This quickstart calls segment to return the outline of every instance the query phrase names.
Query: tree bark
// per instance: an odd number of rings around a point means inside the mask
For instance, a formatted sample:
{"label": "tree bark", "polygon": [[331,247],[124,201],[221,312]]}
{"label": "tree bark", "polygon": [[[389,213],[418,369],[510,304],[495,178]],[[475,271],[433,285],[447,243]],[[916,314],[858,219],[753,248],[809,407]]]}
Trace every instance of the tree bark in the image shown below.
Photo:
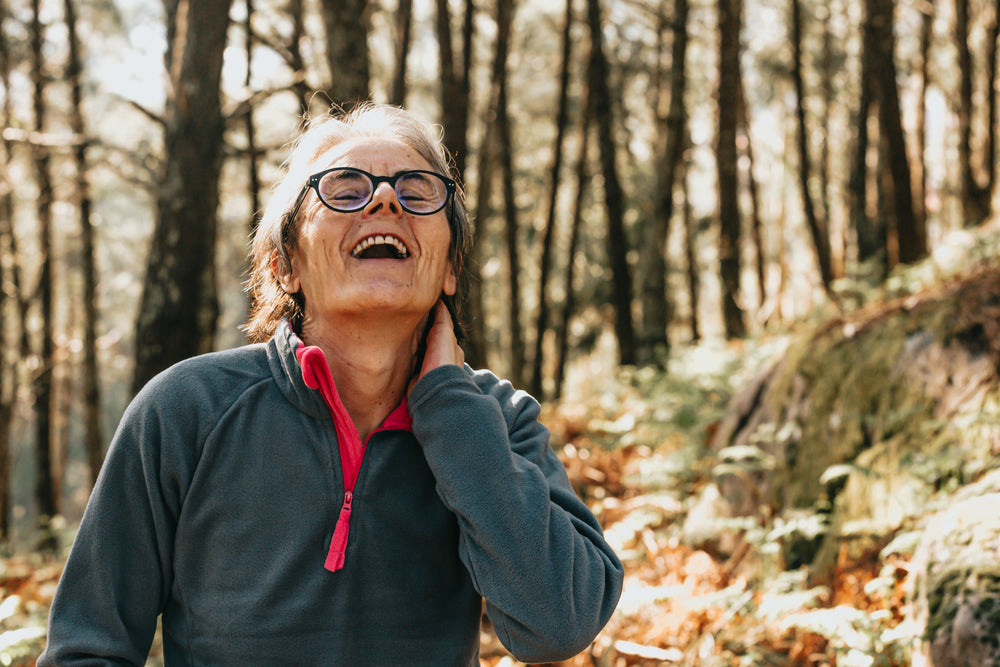
{"label": "tree bark", "polygon": [[508,265],[508,333],[510,377],[514,385],[521,385],[525,372],[525,346],[520,311],[520,269],[518,235],[518,219],[514,188],[514,179],[511,118],[509,113],[507,63],[510,44],[511,29],[515,7],[513,0],[497,0],[497,37],[498,61],[503,61],[497,71],[499,82],[497,118],[499,156],[501,164],[505,218],[505,236]]}
{"label": "tree bark", "polygon": [[536,397],[540,399],[544,396],[543,377],[545,335],[548,329],[549,307],[548,284],[552,261],[552,249],[555,232],[557,204],[561,181],[564,141],[568,120],[568,105],[569,75],[572,53],[571,29],[574,19],[573,4],[572,0],[566,0],[565,14],[561,45],[561,59],[556,120],[556,135],[553,146],[553,159],[550,171],[550,186],[545,227],[543,232],[540,262],[540,269],[538,289],[538,308],[536,318],[532,375],[528,390]]}
{"label": "tree bark", "polygon": [[464,176],[468,151],[467,137],[470,86],[469,77],[472,43],[474,32],[474,6],[472,0],[467,0],[462,35],[463,44],[461,62],[456,64],[454,54],[452,39],[451,17],[448,0],[436,0],[436,29],[439,47],[441,124],[443,128],[444,141],[454,160],[453,175],[461,181]]}
{"label": "tree bark", "polygon": [[790,0],[790,8],[793,58],[792,63],[792,75],[796,96],[797,143],[799,162],[799,187],[803,205],[804,214],[816,256],[822,285],[827,295],[831,292],[833,277],[829,236],[826,223],[818,218],[809,185],[812,170],[808,144],[809,132],[805,115],[805,93],[802,72],[802,24],[800,0]]}
{"label": "tree bark", "polygon": [[972,149],[973,85],[973,65],[969,43],[970,5],[969,0],[955,0],[955,38],[959,68],[958,131],[959,135],[958,142],[961,199],[966,227],[973,227],[982,223],[989,215],[989,189],[982,181],[975,168]]}
{"label": "tree bark", "polygon": [[720,42],[717,152],[716,157],[718,176],[720,227],[719,254],[722,297],[723,321],[727,338],[743,337],[746,333],[743,312],[739,304],[741,277],[741,223],[738,200],[738,184],[736,134],[740,69],[739,61],[742,0],[718,0]]}
{"label": "tree bark", "polygon": [[[39,346],[33,384],[35,408],[35,497],[37,508],[37,523],[40,533],[39,550],[54,550],[58,543],[50,530],[52,518],[58,514],[58,489],[54,472],[52,418],[56,407],[53,388],[54,364],[54,296],[52,262],[52,215],[53,193],[50,169],[51,158],[48,146],[39,145],[34,148],[34,163],[38,189],[36,204],[38,227],[38,247],[39,261],[38,284],[36,292],[40,311],[41,329],[38,334]],[[32,0],[31,39],[31,60],[33,91],[34,130],[42,134],[46,128],[47,105],[45,93],[47,75],[43,52],[44,30],[40,14],[40,0]]]}
{"label": "tree bark", "polygon": [[898,244],[898,258],[901,263],[913,263],[927,255],[926,241],[918,226],[914,212],[911,176],[905,136],[902,124],[894,55],[895,42],[894,31],[894,0],[868,0],[869,9],[876,12],[877,54],[876,80],[879,93],[879,114],[880,132],[886,141],[888,162],[887,166],[891,181],[896,235]]}
{"label": "tree bark", "polygon": [[131,389],[136,392],[155,374],[171,364],[212,348],[218,304],[214,275],[214,256],[217,224],[218,182],[222,158],[223,129],[219,88],[231,0],[181,0],[174,60],[171,67],[172,95],[169,100],[165,139],[165,165],[157,200],[157,216],[148,258],[136,327],[136,363]]}
{"label": "tree bark", "polygon": [[[254,109],[252,105],[247,105],[244,126],[247,144],[247,167],[248,187],[250,199],[250,221],[249,226],[251,238],[255,232],[259,222],[261,209],[260,196],[261,185],[258,166],[260,154],[257,146]],[[246,90],[252,90],[252,70],[254,40],[252,26],[252,19],[255,10],[253,0],[245,0],[246,11],[245,34],[245,50],[247,65],[245,80]]]}
{"label": "tree bark", "polygon": [[765,302],[767,297],[766,288],[766,256],[764,243],[759,190],[755,176],[755,158],[750,130],[749,110],[746,101],[744,82],[740,76],[738,95],[738,128],[743,136],[747,161],[746,180],[749,195],[751,211],[750,231],[755,251],[755,263],[759,302],[762,306]]}
{"label": "tree bark", "polygon": [[612,103],[609,87],[609,64],[604,52],[603,44],[601,11],[598,0],[587,0],[588,20],[591,38],[591,52],[588,70],[589,88],[589,102],[593,119],[597,126],[606,210],[608,218],[608,247],[613,283],[613,305],[615,309],[615,331],[619,348],[619,362],[624,365],[633,365],[636,361],[636,344],[631,310],[632,298],[632,280],[627,258],[628,247],[624,225],[624,197],[618,176],[616,164],[617,150],[614,142]]}
{"label": "tree bark", "polygon": [[81,233],[81,261],[84,317],[83,330],[84,376],[83,380],[84,402],[85,447],[92,486],[95,482],[103,461],[103,446],[104,440],[100,424],[101,393],[98,380],[97,335],[98,308],[97,301],[97,273],[94,243],[94,229],[91,217],[92,203],[89,182],[90,167],[87,152],[86,128],[84,119],[82,87],[82,57],[77,29],[75,0],[64,0],[64,19],[66,24],[69,53],[67,73],[71,89],[71,128],[78,138],[74,150],[77,195],[79,203],[79,222]]}
{"label": "tree bark", "polygon": [[558,400],[562,395],[569,347],[568,342],[570,322],[575,311],[575,293],[574,289],[575,271],[575,259],[582,223],[582,213],[586,195],[590,188],[591,177],[588,170],[591,116],[591,105],[585,102],[581,107],[581,114],[579,122],[580,148],[575,176],[575,193],[570,230],[570,236],[566,253],[564,281],[565,298],[561,307],[560,323],[557,333],[556,366],[554,374],[554,400]]}
{"label": "tree bark", "polygon": [[856,119],[856,143],[849,190],[852,200],[852,222],[856,232],[859,264],[871,264],[873,282],[881,283],[889,273],[886,222],[881,216],[869,217],[868,212],[868,199],[869,195],[867,158],[870,147],[868,124],[876,99],[874,65],[876,57],[878,35],[872,15],[866,12],[862,28],[862,43],[860,83],[861,91]]}
{"label": "tree bark", "polygon": [[412,29],[412,0],[398,0],[398,4],[395,17],[396,21],[395,33],[397,44],[395,56],[395,67],[393,80],[389,96],[389,103],[400,106],[404,105],[407,91],[407,61],[410,48]]}
{"label": "tree bark", "polygon": [[[17,394],[17,378],[14,364],[8,350],[15,349],[12,340],[10,321],[6,316],[8,309],[8,299],[16,299],[19,313],[22,299],[20,292],[19,269],[13,236],[14,203],[11,188],[3,188],[0,192],[0,313],[5,314],[0,327],[0,541],[7,541],[10,536],[10,431],[12,414]],[[10,90],[10,58],[9,45],[7,39],[0,39],[0,86],[5,90]],[[12,159],[11,143],[0,132],[0,146],[3,152],[1,165],[5,179]],[[12,107],[10,95],[4,95],[0,119],[0,126],[8,128],[12,115]],[[0,0],[0,20],[7,16],[8,10],[4,1]],[[20,325],[24,327],[24,319],[20,318]]]}
{"label": "tree bark", "polygon": [[348,108],[370,98],[370,58],[368,44],[369,22],[367,12],[368,0],[321,0],[320,4],[326,33],[326,53],[332,80],[328,93],[333,103]]}
{"label": "tree bark", "polygon": [[684,97],[687,83],[686,71],[688,0],[675,0],[673,10],[671,59],[670,96],[666,119],[657,122],[662,126],[664,142],[657,172],[654,211],[643,252],[645,258],[642,278],[642,341],[638,359],[643,363],[664,365],[669,354],[669,340],[667,332],[671,314],[671,301],[666,282],[668,267],[667,241],[674,212],[673,195],[683,154],[687,119]]}

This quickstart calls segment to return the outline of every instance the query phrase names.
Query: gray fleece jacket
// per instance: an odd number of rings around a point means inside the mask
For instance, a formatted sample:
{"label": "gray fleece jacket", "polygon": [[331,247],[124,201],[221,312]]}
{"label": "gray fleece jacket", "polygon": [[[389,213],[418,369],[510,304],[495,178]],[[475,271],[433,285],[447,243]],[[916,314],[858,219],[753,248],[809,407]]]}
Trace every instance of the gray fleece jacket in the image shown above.
{"label": "gray fleece jacket", "polygon": [[161,614],[167,665],[450,665],[477,666],[482,599],[501,642],[522,662],[559,661],[583,650],[610,618],[621,592],[623,571],[593,515],[574,493],[538,419],[538,403],[490,373],[452,366],[434,369],[415,386],[408,400],[364,443],[350,443],[332,385],[292,331],[284,324],[270,342],[194,358],[166,370],[141,391],[123,416],[73,546],[50,613],[48,645],[38,666],[144,664]]}

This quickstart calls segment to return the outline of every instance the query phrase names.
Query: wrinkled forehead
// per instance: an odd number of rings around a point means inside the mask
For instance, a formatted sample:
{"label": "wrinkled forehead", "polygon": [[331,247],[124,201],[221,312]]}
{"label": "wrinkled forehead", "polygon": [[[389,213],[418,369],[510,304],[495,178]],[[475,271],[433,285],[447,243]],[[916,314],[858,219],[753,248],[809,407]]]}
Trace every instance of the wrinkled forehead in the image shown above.
{"label": "wrinkled forehead", "polygon": [[335,142],[328,142],[316,150],[310,162],[310,171],[314,172],[333,167],[350,167],[364,170],[377,175],[391,175],[402,171],[415,169],[434,170],[434,166],[413,147],[401,140],[393,137],[371,136],[362,136]]}

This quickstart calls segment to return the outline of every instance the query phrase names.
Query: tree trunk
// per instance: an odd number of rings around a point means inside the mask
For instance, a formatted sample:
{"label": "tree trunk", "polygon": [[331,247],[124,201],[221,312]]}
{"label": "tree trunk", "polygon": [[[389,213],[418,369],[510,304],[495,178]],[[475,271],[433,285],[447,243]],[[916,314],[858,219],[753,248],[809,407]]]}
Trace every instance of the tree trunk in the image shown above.
{"label": "tree trunk", "polygon": [[576,167],[575,182],[576,191],[573,208],[569,242],[567,247],[564,280],[565,299],[562,305],[559,327],[557,333],[556,366],[554,377],[554,400],[559,400],[562,394],[569,347],[568,342],[570,324],[575,308],[575,293],[574,289],[575,269],[575,259],[582,223],[582,214],[586,193],[591,189],[588,165],[589,157],[589,140],[591,120],[591,105],[586,102],[581,105],[581,113],[579,122],[580,150]]}
{"label": "tree trunk", "polygon": [[805,115],[805,94],[802,73],[802,23],[800,5],[800,0],[791,0],[791,24],[793,57],[792,66],[792,75],[796,96],[797,141],[799,162],[799,185],[805,218],[816,255],[821,280],[825,293],[830,294],[833,280],[829,237],[825,222],[819,220],[809,186],[812,168],[808,147],[809,132]]}
{"label": "tree trunk", "polygon": [[333,104],[349,108],[370,97],[370,60],[368,44],[369,23],[367,13],[368,0],[321,0],[320,4],[326,32],[326,50],[332,81],[328,92]]}
{"label": "tree trunk", "polygon": [[561,181],[561,174],[565,133],[568,125],[568,103],[569,75],[572,53],[571,29],[574,19],[573,4],[572,0],[566,0],[565,16],[562,36],[558,99],[556,119],[556,135],[553,147],[553,159],[550,171],[550,187],[546,221],[542,239],[538,293],[538,308],[536,320],[532,374],[528,390],[540,400],[544,395],[543,381],[544,351],[545,335],[548,329],[549,309],[548,284],[552,261],[552,249],[555,232],[557,204]]}
{"label": "tree trunk", "polygon": [[648,226],[649,231],[642,253],[645,258],[642,279],[642,342],[639,353],[641,363],[665,364],[669,353],[669,341],[667,330],[671,316],[671,301],[667,286],[668,260],[667,241],[674,210],[673,195],[685,145],[685,131],[687,120],[684,98],[686,90],[686,69],[688,0],[675,0],[673,9],[670,92],[670,98],[666,118],[662,121],[663,145],[657,178],[653,217]]}
{"label": "tree trunk", "polygon": [[898,244],[898,258],[901,263],[913,263],[927,255],[925,238],[917,223],[913,205],[911,174],[905,136],[902,124],[894,55],[895,40],[894,33],[894,0],[868,0],[869,7],[876,12],[876,20],[878,54],[876,72],[877,89],[879,93],[879,110],[880,132],[886,141],[887,148],[888,168],[891,178],[895,227]]}
{"label": "tree trunk", "polygon": [[[259,222],[261,206],[260,201],[260,194],[261,186],[258,165],[260,154],[257,145],[254,112],[253,105],[247,105],[244,126],[247,144],[247,167],[248,185],[250,200],[250,236],[254,234]],[[245,80],[246,90],[252,90],[252,71],[254,41],[252,27],[252,18],[254,14],[254,0],[245,0],[246,10],[245,37],[245,50],[247,65]]]}
{"label": "tree trunk", "polygon": [[389,103],[400,106],[404,105],[407,91],[407,61],[410,48],[412,29],[412,0],[398,0],[397,8],[395,17],[396,21],[395,35],[397,43],[395,55],[395,67],[393,80],[389,96]]}
{"label": "tree trunk", "polygon": [[969,40],[970,8],[969,0],[955,0],[955,37],[959,68],[958,130],[959,134],[958,142],[961,200],[963,208],[965,226],[970,227],[977,226],[986,219],[989,208],[987,187],[982,185],[974,167],[972,147],[973,85],[973,66]]}
{"label": "tree trunk", "polygon": [[157,204],[157,216],[148,258],[135,334],[136,360],[132,389],[137,392],[155,373],[189,356],[212,349],[218,303],[214,274],[214,256],[217,222],[218,182],[221,165],[224,123],[221,114],[219,85],[231,0],[182,0],[179,11],[189,15],[178,32],[171,78],[172,82],[165,133],[165,163]]}
{"label": "tree trunk", "polygon": [[293,86],[293,90],[299,102],[299,114],[303,115],[309,111],[309,99],[311,91],[305,80],[305,64],[300,45],[305,33],[303,0],[289,0],[286,9],[292,24],[292,32],[287,43],[288,64],[296,76]]}
{"label": "tree trunk", "polygon": [[752,241],[755,248],[755,264],[759,303],[761,307],[766,301],[766,256],[764,244],[759,191],[755,175],[755,159],[750,129],[751,124],[745,94],[745,84],[740,76],[738,95],[738,128],[742,133],[747,161],[746,179],[751,209],[751,222],[750,226]]}
{"label": "tree trunk", "polygon": [[741,276],[741,221],[739,212],[736,134],[740,69],[739,61],[742,0],[718,0],[720,43],[718,113],[717,165],[718,177],[720,225],[720,244],[719,253],[723,319],[726,335],[730,338],[743,337],[746,333],[743,312],[739,304]]}
{"label": "tree trunk", "polygon": [[[693,343],[701,340],[699,307],[700,299],[700,273],[697,255],[698,241],[692,208],[689,195],[688,166],[687,161],[681,161],[678,176],[682,185],[683,193],[684,252],[686,262],[688,295],[690,306],[690,335]],[[685,145],[690,147],[690,139],[685,128]]]}
{"label": "tree trunk", "polygon": [[[40,310],[41,329],[37,336],[39,340],[38,362],[33,381],[36,423],[35,436],[35,497],[37,508],[37,524],[40,531],[39,550],[53,550],[58,542],[50,531],[51,520],[58,514],[58,492],[52,457],[53,448],[52,419],[55,407],[53,387],[54,365],[54,296],[52,266],[52,215],[53,191],[51,179],[49,147],[42,143],[34,147],[34,163],[38,188],[36,204],[38,227],[38,284],[36,293]],[[47,69],[43,57],[44,28],[40,16],[40,0],[32,0],[31,39],[31,55],[33,87],[34,130],[40,134],[45,132],[47,111],[45,96]]]}
{"label": "tree trunk", "polygon": [[89,162],[87,156],[86,132],[82,102],[82,58],[77,30],[75,0],[64,0],[64,19],[66,23],[69,52],[69,58],[67,75],[71,86],[71,127],[77,138],[75,146],[76,187],[79,204],[79,221],[81,232],[81,267],[83,275],[84,341],[84,379],[85,443],[91,486],[95,482],[103,460],[103,436],[100,425],[100,389],[98,381],[97,340],[97,275],[94,244],[94,229],[91,218],[92,204],[89,183]]}
{"label": "tree trunk", "polygon": [[512,132],[508,98],[508,75],[506,66],[510,43],[511,27],[515,8],[513,0],[497,0],[497,57],[502,63],[497,71],[499,78],[497,120],[499,157],[501,162],[505,218],[505,235],[508,265],[508,330],[510,374],[511,381],[516,385],[521,385],[525,372],[525,348],[520,312],[520,269],[518,239],[518,219],[513,181],[514,175],[512,149]]}
{"label": "tree trunk", "polygon": [[467,142],[467,134],[470,86],[468,81],[474,25],[474,8],[472,0],[466,2],[466,19],[463,25],[463,47],[460,71],[455,61],[451,33],[451,18],[448,0],[436,0],[436,29],[439,48],[441,125],[442,124],[445,144],[451,153],[454,161],[454,176],[463,181],[468,151]]}
{"label": "tree trunk", "polygon": [[609,87],[609,64],[604,53],[603,45],[601,12],[598,0],[587,0],[588,20],[591,38],[591,52],[588,70],[589,86],[589,102],[594,121],[597,125],[606,209],[608,217],[608,247],[613,283],[613,305],[615,309],[615,328],[619,349],[619,362],[624,365],[634,364],[636,360],[635,338],[631,311],[632,295],[632,282],[627,257],[628,250],[624,224],[624,196],[618,177],[616,162],[617,149],[614,142],[612,103]]}
{"label": "tree trunk", "polygon": [[873,218],[868,215],[868,154],[870,147],[868,124],[876,96],[874,66],[877,49],[877,33],[872,16],[867,12],[862,27],[862,43],[860,83],[861,91],[856,119],[856,143],[849,190],[852,200],[852,222],[856,231],[858,262],[863,265],[870,263],[874,282],[882,282],[888,273],[888,251],[886,242],[885,223],[880,215]]}
{"label": "tree trunk", "polygon": [[[0,311],[4,316],[0,328],[0,543],[10,539],[10,435],[11,419],[17,394],[17,378],[12,356],[7,353],[14,348],[12,340],[10,320],[7,316],[9,298],[16,299],[19,307],[21,301],[20,284],[15,274],[19,271],[13,236],[14,202],[10,188],[3,188],[0,192]],[[10,58],[9,45],[7,39],[0,39],[0,87],[6,91],[10,90]],[[11,143],[0,133],[0,145],[3,151],[0,167],[7,174],[12,158]],[[0,119],[0,127],[9,127],[12,114],[10,95],[4,95]],[[0,20],[4,19],[8,12],[5,1],[0,0]]]}
{"label": "tree trunk", "polygon": [[918,189],[914,196],[916,209],[915,214],[926,239],[928,213],[927,208],[927,130],[926,113],[930,76],[930,57],[933,34],[933,23],[936,10],[933,0],[928,0],[924,5],[921,12],[920,51],[920,90],[917,108],[917,119],[916,124],[918,156],[916,162],[918,176],[914,181]]}

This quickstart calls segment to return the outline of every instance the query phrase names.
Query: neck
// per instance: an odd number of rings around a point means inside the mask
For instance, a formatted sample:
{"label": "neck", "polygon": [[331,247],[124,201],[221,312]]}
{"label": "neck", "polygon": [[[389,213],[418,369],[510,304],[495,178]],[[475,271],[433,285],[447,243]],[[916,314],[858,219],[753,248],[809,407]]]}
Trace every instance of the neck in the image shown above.
{"label": "neck", "polygon": [[340,398],[364,442],[402,400],[414,371],[423,321],[409,322],[391,318],[381,322],[372,322],[369,317],[360,321],[355,318],[319,323],[308,318],[303,322],[301,338],[305,344],[319,347],[325,355]]}

